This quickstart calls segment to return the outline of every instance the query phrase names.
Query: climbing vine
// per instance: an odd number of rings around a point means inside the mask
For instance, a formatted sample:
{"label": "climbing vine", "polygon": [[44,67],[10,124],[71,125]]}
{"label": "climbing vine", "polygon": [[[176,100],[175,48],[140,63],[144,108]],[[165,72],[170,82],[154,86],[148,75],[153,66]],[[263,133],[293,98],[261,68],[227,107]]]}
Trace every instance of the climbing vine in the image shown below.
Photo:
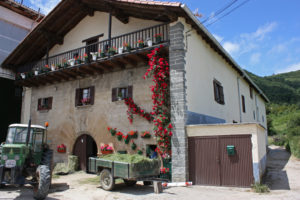
{"label": "climbing vine", "polygon": [[150,113],[146,112],[145,111],[145,110],[140,108],[133,100],[132,98],[126,98],[124,102],[126,104],[128,108],[127,112],[128,118],[131,124],[132,124],[133,120],[133,114],[135,114],[140,115],[140,116],[145,118],[145,119],[150,122],[154,119],[153,118]]}

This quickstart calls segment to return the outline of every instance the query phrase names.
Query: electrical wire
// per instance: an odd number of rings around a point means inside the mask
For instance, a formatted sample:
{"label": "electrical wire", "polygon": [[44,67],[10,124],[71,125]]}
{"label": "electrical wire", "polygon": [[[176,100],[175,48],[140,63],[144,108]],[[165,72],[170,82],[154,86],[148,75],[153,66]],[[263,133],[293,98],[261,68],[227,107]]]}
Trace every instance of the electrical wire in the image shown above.
{"label": "electrical wire", "polygon": [[240,4],[232,9],[228,12],[223,15],[219,18],[218,18],[214,21],[206,25],[206,27],[207,27],[213,24],[221,19],[226,16],[230,14],[234,11],[239,8],[251,0],[246,0]]}
{"label": "electrical wire", "polygon": [[217,16],[223,12],[230,7],[239,0],[234,0],[232,1],[224,7],[219,10],[215,13],[214,14],[213,16],[210,16],[205,19],[201,22],[202,24],[208,21],[209,21]]}

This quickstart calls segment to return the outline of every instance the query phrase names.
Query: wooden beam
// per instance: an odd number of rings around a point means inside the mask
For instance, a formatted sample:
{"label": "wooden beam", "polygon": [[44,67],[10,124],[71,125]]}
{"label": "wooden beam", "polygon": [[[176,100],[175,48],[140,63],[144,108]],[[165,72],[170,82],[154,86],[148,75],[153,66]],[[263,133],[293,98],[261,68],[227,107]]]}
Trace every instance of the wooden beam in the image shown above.
{"label": "wooden beam", "polygon": [[120,21],[124,24],[127,24],[129,21],[129,15],[125,14],[121,9],[117,8],[110,3],[110,0],[104,0],[104,4],[108,11]]}
{"label": "wooden beam", "polygon": [[95,64],[92,64],[88,66],[89,68],[89,69],[98,74],[103,74],[103,70],[99,68],[97,68]]}
{"label": "wooden beam", "polygon": [[72,0],[74,1],[76,6],[80,9],[80,11],[87,14],[92,17],[93,15],[94,17],[94,9],[90,7],[86,4],[84,3],[80,0]]}
{"label": "wooden beam", "polygon": [[64,74],[59,71],[56,72],[51,75],[56,76],[57,76],[64,80],[69,80],[69,77],[65,76]]}
{"label": "wooden beam", "polygon": [[112,64],[112,65],[121,69],[125,69],[125,66],[123,62],[119,62],[121,61],[115,59],[111,59],[110,61]]}
{"label": "wooden beam", "polygon": [[137,62],[133,59],[129,58],[131,57],[125,56],[121,58],[127,63],[135,67],[137,66]]}
{"label": "wooden beam", "polygon": [[77,75],[78,74],[71,71],[68,69],[69,70],[64,70],[64,73],[73,78],[76,79]]}
{"label": "wooden beam", "polygon": [[48,30],[44,28],[39,30],[38,30],[45,38],[47,40],[50,42],[54,42],[53,43],[62,45],[64,41],[64,36],[59,35],[54,32]]}
{"label": "wooden beam", "polygon": [[63,77],[67,80],[71,79],[70,78],[71,76],[72,79],[76,79],[76,76],[75,76],[68,74],[64,73],[68,70],[62,70],[64,71],[59,71],[58,70],[57,75],[59,75]]}
{"label": "wooden beam", "polygon": [[76,69],[79,70],[81,72],[86,73],[84,74],[94,75],[94,71],[91,70],[86,68],[85,66],[82,66]]}
{"label": "wooden beam", "polygon": [[100,67],[98,68],[105,70],[103,71],[112,72],[113,71],[112,66],[110,66],[106,64],[102,63],[98,63],[97,67],[98,66]]}

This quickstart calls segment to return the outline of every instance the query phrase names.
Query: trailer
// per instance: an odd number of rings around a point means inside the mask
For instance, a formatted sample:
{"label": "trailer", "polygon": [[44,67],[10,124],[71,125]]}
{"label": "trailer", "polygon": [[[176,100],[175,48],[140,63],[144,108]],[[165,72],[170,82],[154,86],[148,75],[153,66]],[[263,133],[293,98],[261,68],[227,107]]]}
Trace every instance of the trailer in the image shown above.
{"label": "trailer", "polygon": [[103,158],[89,157],[88,171],[91,173],[100,173],[100,183],[103,189],[109,191],[114,189],[115,183],[115,179],[120,178],[124,180],[124,182],[127,186],[131,186],[135,185],[137,181],[144,181],[144,185],[149,185],[153,181],[166,181],[159,178],[160,172],[160,160],[154,160],[148,165],[142,165],[139,163],[131,163],[115,161],[107,160]]}

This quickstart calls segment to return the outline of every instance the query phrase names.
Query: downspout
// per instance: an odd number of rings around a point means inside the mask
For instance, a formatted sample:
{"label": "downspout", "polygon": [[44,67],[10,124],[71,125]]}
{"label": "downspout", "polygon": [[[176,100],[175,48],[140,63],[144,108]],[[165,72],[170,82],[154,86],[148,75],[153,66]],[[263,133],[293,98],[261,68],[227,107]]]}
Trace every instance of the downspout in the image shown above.
{"label": "downspout", "polygon": [[240,77],[237,77],[237,82],[238,92],[239,106],[239,111],[240,119],[240,123],[242,123],[242,117],[241,102],[240,87],[240,82],[239,84],[240,80]]}

